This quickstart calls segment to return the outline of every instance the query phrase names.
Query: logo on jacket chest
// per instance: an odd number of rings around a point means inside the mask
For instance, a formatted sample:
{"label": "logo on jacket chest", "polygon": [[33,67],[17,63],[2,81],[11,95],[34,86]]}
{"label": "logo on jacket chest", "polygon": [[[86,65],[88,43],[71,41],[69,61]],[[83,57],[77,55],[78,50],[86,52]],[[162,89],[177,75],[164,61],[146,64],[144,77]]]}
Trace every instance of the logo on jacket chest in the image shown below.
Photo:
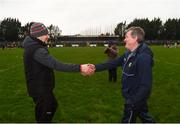
{"label": "logo on jacket chest", "polygon": [[132,65],[132,62],[131,61],[128,65],[129,69]]}
{"label": "logo on jacket chest", "polygon": [[129,60],[126,58],[124,58],[124,63],[128,63],[126,65],[126,67],[130,67],[128,68],[132,67],[133,62],[130,62],[132,61],[128,62]]}

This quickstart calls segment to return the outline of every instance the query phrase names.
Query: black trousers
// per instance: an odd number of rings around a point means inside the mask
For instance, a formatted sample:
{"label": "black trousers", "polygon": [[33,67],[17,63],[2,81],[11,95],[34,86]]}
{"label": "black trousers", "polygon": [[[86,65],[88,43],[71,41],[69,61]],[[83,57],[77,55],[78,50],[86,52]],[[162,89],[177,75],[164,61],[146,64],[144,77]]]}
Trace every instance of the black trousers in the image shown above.
{"label": "black trousers", "polygon": [[109,81],[112,82],[110,81],[116,82],[117,80],[117,68],[112,68],[114,69],[110,69],[108,70],[109,76]]}
{"label": "black trousers", "polygon": [[148,110],[147,102],[144,103],[139,105],[137,105],[133,106],[133,107],[129,105],[125,105],[124,108],[124,114],[122,119],[122,123],[135,123],[138,116],[141,120],[143,124],[144,123],[155,123],[155,122],[151,116],[149,115]]}
{"label": "black trousers", "polygon": [[52,120],[57,108],[58,104],[56,99],[53,93],[48,93],[50,94],[40,95],[42,96],[33,97],[33,100],[35,104],[35,118],[37,123],[50,123]]}

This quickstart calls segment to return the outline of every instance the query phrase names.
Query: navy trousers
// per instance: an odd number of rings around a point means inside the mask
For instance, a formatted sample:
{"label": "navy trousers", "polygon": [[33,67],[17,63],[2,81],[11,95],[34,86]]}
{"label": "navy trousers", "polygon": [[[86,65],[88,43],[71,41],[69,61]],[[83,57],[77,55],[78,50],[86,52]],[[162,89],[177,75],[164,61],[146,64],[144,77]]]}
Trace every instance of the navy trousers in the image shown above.
{"label": "navy trousers", "polygon": [[149,115],[148,111],[148,107],[147,102],[143,102],[143,104],[141,104],[133,106],[125,104],[124,107],[124,114],[122,119],[122,123],[135,123],[137,118],[138,117],[139,117],[143,124],[144,123],[155,123],[155,122],[151,116]]}
{"label": "navy trousers", "polygon": [[112,82],[110,81],[116,82],[117,80],[117,68],[112,68],[114,69],[110,69],[108,70],[109,76],[109,81]]}
{"label": "navy trousers", "polygon": [[36,122],[39,123],[50,123],[52,121],[54,114],[56,111],[58,104],[56,99],[53,93],[49,93],[47,94],[35,97],[33,97],[33,98],[35,105],[35,114]]}

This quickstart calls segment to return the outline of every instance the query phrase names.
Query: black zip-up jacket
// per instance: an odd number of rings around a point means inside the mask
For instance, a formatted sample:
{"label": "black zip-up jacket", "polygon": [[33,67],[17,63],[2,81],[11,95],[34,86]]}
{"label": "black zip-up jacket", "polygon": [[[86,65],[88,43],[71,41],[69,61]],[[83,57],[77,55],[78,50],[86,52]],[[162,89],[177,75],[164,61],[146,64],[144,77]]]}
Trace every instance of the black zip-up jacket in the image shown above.
{"label": "black zip-up jacket", "polygon": [[61,62],[57,60],[49,54],[49,52],[45,44],[41,41],[35,38],[27,36],[23,42],[24,51],[24,55],[23,57],[24,61],[24,65],[26,80],[28,92],[30,96],[37,96],[51,92],[54,88],[55,82],[53,69],[58,70],[56,71],[71,72],[79,72],[80,70],[80,65],[72,64],[66,64]]}
{"label": "black zip-up jacket", "polygon": [[141,43],[138,48],[133,52],[126,51],[122,56],[114,60],[111,60],[106,62],[102,64],[97,64],[96,67],[96,71],[102,71],[104,70],[113,68],[118,66],[122,66],[122,93],[125,99],[126,104],[130,104],[133,105],[143,102],[141,101],[146,101],[150,94],[152,85],[152,74],[153,58],[153,54],[149,47],[144,43]]}

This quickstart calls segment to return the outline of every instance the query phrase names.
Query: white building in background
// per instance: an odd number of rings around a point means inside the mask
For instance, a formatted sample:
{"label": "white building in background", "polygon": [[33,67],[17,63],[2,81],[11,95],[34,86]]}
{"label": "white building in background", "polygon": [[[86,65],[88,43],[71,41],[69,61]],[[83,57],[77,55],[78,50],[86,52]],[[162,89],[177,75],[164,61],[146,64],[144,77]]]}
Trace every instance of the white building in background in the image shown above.
{"label": "white building in background", "polygon": [[108,44],[104,44],[105,47],[108,47]]}
{"label": "white building in background", "polygon": [[63,45],[56,45],[56,47],[63,47]]}
{"label": "white building in background", "polygon": [[91,44],[88,46],[92,47],[96,47],[98,45],[96,44]]}
{"label": "white building in background", "polygon": [[73,44],[70,46],[75,47],[79,47],[79,44]]}

